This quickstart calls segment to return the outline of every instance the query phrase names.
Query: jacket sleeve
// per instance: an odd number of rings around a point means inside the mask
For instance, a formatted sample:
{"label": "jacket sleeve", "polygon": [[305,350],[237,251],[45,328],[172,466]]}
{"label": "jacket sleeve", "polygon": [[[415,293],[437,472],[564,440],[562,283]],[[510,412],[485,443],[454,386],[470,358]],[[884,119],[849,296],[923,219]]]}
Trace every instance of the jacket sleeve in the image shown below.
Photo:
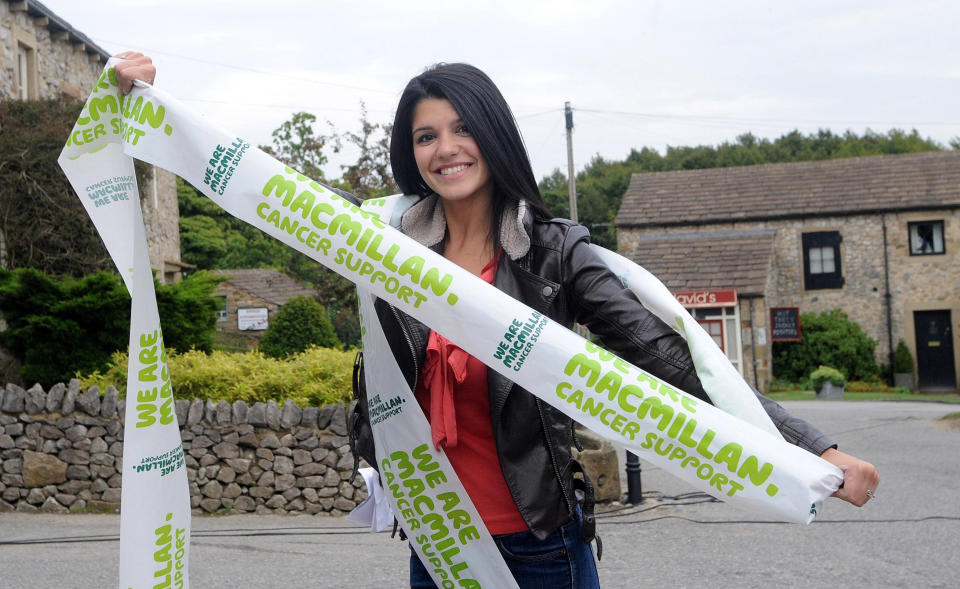
{"label": "jacket sleeve", "polygon": [[567,294],[566,302],[576,322],[585,325],[608,347],[630,363],[707,402],[708,398],[697,375],[684,339],[675,331],[642,305],[633,292],[623,286],[621,282],[589,246],[589,232],[582,225],[574,225],[569,228],[562,251],[563,288]]}
{"label": "jacket sleeve", "polygon": [[791,415],[779,404],[754,390],[763,407],[777,428],[784,437],[786,441],[818,456],[822,455],[827,449],[837,448],[837,444],[810,423]]}
{"label": "jacket sleeve", "polygon": [[[576,225],[570,228],[563,247],[564,286],[567,291],[567,302],[577,322],[584,324],[612,350],[632,364],[705,401],[710,402],[697,375],[685,340],[674,330],[643,306],[632,291],[624,287],[621,282],[589,246],[589,233],[586,228]],[[835,443],[808,422],[792,416],[778,404],[755,391],[768,415],[787,441],[819,456],[828,448],[836,447]]]}

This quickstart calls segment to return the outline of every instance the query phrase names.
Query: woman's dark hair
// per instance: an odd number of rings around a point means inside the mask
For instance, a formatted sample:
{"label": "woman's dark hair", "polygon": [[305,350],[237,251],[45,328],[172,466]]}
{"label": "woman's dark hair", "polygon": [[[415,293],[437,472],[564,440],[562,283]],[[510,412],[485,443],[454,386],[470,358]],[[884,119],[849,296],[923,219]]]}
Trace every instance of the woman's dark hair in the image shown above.
{"label": "woman's dark hair", "polygon": [[488,76],[476,67],[461,63],[441,63],[430,67],[423,73],[411,79],[401,95],[393,126],[390,153],[393,176],[399,188],[406,194],[430,195],[432,191],[420,175],[413,152],[412,121],[416,105],[425,98],[447,99],[466,124],[490,170],[494,186],[492,233],[495,239],[499,233],[499,222],[506,205],[525,199],[535,215],[544,218],[551,218],[539,190],[517,125],[510,109],[499,90]]}

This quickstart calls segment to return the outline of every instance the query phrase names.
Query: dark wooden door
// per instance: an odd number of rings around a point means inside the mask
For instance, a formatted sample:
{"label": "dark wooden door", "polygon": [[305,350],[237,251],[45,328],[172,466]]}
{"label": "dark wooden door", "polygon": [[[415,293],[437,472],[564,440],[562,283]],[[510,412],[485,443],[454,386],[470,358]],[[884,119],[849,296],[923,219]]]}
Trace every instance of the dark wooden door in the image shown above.
{"label": "dark wooden door", "polygon": [[937,311],[914,311],[918,374],[918,385],[920,389],[956,389],[956,378],[950,310],[939,310]]}

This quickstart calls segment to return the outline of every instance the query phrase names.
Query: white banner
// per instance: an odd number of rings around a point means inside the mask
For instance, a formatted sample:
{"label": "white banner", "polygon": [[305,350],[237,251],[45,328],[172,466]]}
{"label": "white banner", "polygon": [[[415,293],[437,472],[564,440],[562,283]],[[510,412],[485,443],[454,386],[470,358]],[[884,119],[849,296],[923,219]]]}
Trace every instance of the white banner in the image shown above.
{"label": "white banner", "polygon": [[517,588],[516,583],[480,516],[442,449],[437,451],[432,444],[430,427],[395,360],[380,326],[374,306],[375,297],[364,288],[358,288],[363,334],[365,373],[370,421],[376,447],[380,479],[395,516],[399,519],[421,561],[438,587],[462,587]]}
{"label": "white banner", "polygon": [[[591,343],[400,233],[377,217],[277,161],[239,137],[215,127],[166,94],[152,87],[138,87],[126,97],[117,97],[112,75],[103,75],[71,137],[70,153],[84,154],[77,161],[91,178],[121,177],[130,166],[114,157],[115,147],[121,143],[126,154],[175,172],[230,213],[302,252],[421,321],[469,353],[588,428],[726,502],[789,521],[809,523],[816,514],[815,505],[835,491],[842,479],[839,469],[761,429],[678,390]],[[364,204],[374,209],[387,203],[383,199]],[[73,182],[82,196],[86,181]]]}
{"label": "white banner", "polygon": [[782,435],[776,428],[749,386],[712,338],[658,279],[643,268],[617,253],[592,245],[595,251],[626,287],[632,290],[646,307],[686,339],[701,384],[715,406],[781,439]]}
{"label": "white banner", "polygon": [[121,496],[121,541],[119,588],[189,588],[188,575],[190,527],[190,502],[184,457],[164,349],[133,161],[122,151],[118,133],[124,123],[118,116],[103,117],[104,111],[118,110],[119,101],[116,95],[111,61],[91,95],[58,161],[86,208],[124,280],[132,299]]}

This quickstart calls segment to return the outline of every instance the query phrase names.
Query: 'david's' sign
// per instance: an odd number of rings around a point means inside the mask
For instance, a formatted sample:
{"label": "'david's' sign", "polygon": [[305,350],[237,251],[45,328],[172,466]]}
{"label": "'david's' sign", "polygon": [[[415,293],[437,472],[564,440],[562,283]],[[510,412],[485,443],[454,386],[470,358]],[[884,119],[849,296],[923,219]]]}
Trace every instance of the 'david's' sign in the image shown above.
{"label": "'david's' sign", "polygon": [[735,306],[737,302],[737,291],[734,289],[727,289],[723,290],[706,290],[684,291],[674,291],[673,294],[678,301],[686,308],[719,307]]}

